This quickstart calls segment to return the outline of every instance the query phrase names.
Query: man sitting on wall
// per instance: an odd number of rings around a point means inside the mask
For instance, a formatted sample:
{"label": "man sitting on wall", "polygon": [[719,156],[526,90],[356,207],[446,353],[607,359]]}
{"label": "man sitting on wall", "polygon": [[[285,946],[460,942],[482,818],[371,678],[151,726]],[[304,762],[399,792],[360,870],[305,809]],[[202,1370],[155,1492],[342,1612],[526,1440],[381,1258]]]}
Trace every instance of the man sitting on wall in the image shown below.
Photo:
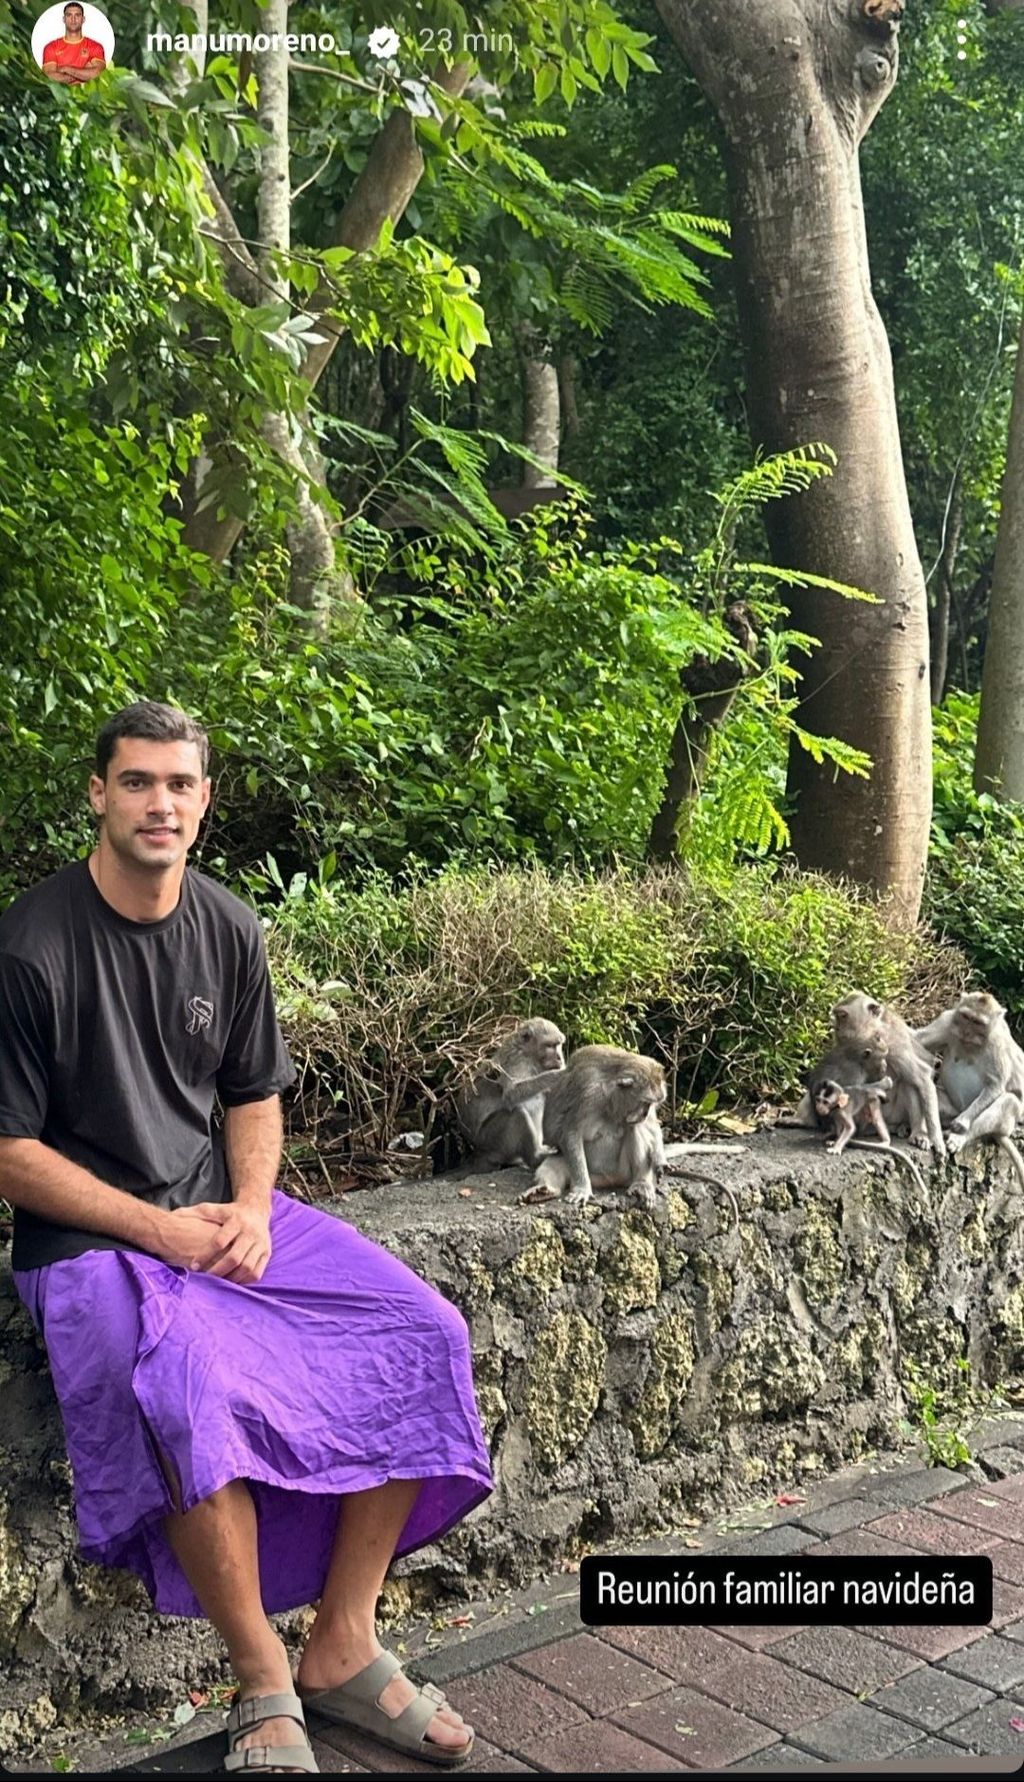
{"label": "man sitting on wall", "polygon": [[[115,715],[100,730],[89,796],[100,826],[97,848],[25,893],[0,917],[0,1193],[15,1206],[13,1277],[47,1347],[72,1465],[82,1554],[91,1561],[135,1570],[161,1613],[207,1617],[223,1636],[241,1693],[228,1718],[228,1769],[316,1771],[304,1724],[303,1701],[339,1724],[357,1725],[405,1754],[450,1768],[468,1760],[474,1734],[433,1686],[416,1689],[375,1637],[376,1604],[390,1559],[440,1538],[493,1488],[473,1387],[468,1330],[459,1312],[404,1265],[342,1221],[275,1190],[282,1151],[281,1093],[295,1075],[277,1024],[261,927],[245,904],[185,863],[210,797],[207,735],[176,709],[145,701]],[[294,1685],[286,1651],[267,1616],[320,1600]],[[222,1134],[214,1119],[215,1095],[224,1109]]]}

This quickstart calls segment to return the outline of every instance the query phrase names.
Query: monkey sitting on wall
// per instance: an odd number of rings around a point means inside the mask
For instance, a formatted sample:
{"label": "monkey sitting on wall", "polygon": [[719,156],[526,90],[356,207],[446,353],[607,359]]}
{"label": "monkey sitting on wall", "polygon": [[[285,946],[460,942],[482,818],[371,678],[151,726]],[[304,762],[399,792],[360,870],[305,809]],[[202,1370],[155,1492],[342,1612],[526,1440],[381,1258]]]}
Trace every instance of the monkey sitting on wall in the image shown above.
{"label": "monkey sitting on wall", "polygon": [[901,1017],[883,1003],[861,992],[853,992],[833,1007],[834,1046],[827,1057],[810,1078],[793,1120],[796,1125],[815,1127],[818,1122],[809,1085],[825,1076],[843,1084],[873,1080],[884,1073],[893,1078],[893,1088],[887,1099],[887,1123],[892,1130],[907,1126],[912,1146],[931,1147],[941,1156],[945,1150],[931,1055]]}
{"label": "monkey sitting on wall", "polygon": [[953,1155],[983,1138],[994,1140],[1007,1155],[1021,1185],[1024,1189],[1024,1162],[1011,1137],[1024,1112],[1024,1053],[1009,1032],[1005,1008],[987,991],[961,994],[958,1004],[915,1033],[916,1043],[939,1058],[938,1088],[940,1112],[948,1127],[947,1148]]}
{"label": "monkey sitting on wall", "polygon": [[873,1125],[883,1146],[890,1147],[891,1139],[880,1107],[893,1085],[891,1077],[883,1076],[879,1081],[846,1087],[829,1078],[822,1078],[815,1085],[812,1093],[815,1111],[820,1121],[833,1127],[835,1138],[826,1148],[839,1156],[860,1126]]}
{"label": "monkey sitting on wall", "polygon": [[647,1209],[653,1207],[665,1163],[663,1139],[657,1111],[668,1095],[662,1066],[649,1058],[611,1046],[591,1045],[580,1048],[570,1058],[565,1070],[509,1086],[505,1095],[506,1105],[514,1109],[533,1096],[543,1096],[543,1138],[558,1154],[539,1162],[529,1199],[551,1198],[565,1194],[571,1203],[581,1205],[591,1199],[594,1188],[629,1189]]}
{"label": "monkey sitting on wall", "polygon": [[457,1100],[456,1111],[462,1131],[473,1151],[476,1168],[504,1168],[520,1160],[535,1169],[547,1152],[542,1137],[543,1109],[542,1097],[532,1097],[512,1108],[505,1103],[505,1090],[511,1085],[539,1075],[561,1073],[565,1069],[564,1050],[565,1036],[553,1022],[540,1018],[528,1020],[500,1046],[489,1063]]}

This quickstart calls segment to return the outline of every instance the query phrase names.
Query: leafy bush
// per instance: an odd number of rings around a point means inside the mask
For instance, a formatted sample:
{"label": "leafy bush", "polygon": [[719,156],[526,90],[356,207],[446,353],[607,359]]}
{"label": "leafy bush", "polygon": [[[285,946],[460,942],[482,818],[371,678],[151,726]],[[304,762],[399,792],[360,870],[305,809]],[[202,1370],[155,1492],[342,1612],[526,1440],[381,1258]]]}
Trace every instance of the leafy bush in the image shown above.
{"label": "leafy bush", "polygon": [[980,696],[949,695],[935,722],[935,801],[930,862],[923,909],[929,922],[966,952],[978,981],[997,995],[1017,1021],[1024,1020],[1024,962],[1020,940],[1024,927],[1024,806],[974,792],[971,777]]}
{"label": "leafy bush", "polygon": [[283,1024],[303,1076],[292,1128],[306,1128],[319,1142],[382,1148],[409,1123],[432,1131],[451,1091],[497,1039],[533,1012],[558,1018],[572,1045],[604,1041],[650,1052],[666,1063],[673,1106],[681,1112],[716,1089],[729,1098],[756,1099],[792,1089],[827,1038],[830,1008],[838,995],[860,983],[898,1001],[919,1021],[949,1000],[963,979],[962,962],[952,949],[938,949],[926,935],[898,936],[886,927],[880,909],[822,878],[749,867],[718,886],[669,867],[591,876],[529,868],[461,872],[421,880],[395,892],[379,880],[357,892],[319,881],[294,881],[268,922],[268,942]]}

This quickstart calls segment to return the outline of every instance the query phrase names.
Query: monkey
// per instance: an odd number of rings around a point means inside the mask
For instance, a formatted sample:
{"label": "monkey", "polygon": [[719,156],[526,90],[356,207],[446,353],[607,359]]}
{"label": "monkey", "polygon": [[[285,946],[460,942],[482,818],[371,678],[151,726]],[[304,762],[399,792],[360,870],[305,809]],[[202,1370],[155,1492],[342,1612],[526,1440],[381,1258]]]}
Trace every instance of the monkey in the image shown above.
{"label": "monkey", "polygon": [[[812,1073],[794,1118],[794,1124],[814,1127],[817,1123],[809,1084],[826,1076],[843,1084],[866,1081],[886,1073],[893,1078],[893,1089],[887,1099],[887,1123],[893,1130],[907,1125],[911,1145],[922,1148],[932,1147],[939,1157],[946,1155],[931,1056],[903,1019],[882,1002],[857,990],[833,1007],[834,1046],[820,1067]],[[881,1068],[869,1058],[873,1052]]]}
{"label": "monkey", "polygon": [[[847,1145],[859,1149],[869,1149],[891,1157],[910,1174],[922,1195],[927,1191],[925,1181],[913,1159],[894,1147],[880,1105],[892,1087],[892,1078],[886,1075],[875,1081],[844,1086],[833,1080],[820,1077],[813,1090],[814,1106],[820,1122],[833,1124],[838,1137],[826,1147],[831,1153],[840,1154]],[[881,1143],[852,1136],[858,1125],[868,1120],[874,1124]],[[877,1064],[878,1055],[867,1052],[866,1057]]]}
{"label": "monkey", "polygon": [[668,1097],[663,1067],[650,1058],[606,1045],[589,1045],[572,1053],[565,1070],[507,1086],[505,1106],[518,1107],[535,1095],[543,1095],[543,1138],[559,1152],[538,1163],[530,1199],[551,1198],[566,1193],[571,1204],[582,1205],[591,1199],[595,1188],[628,1188],[648,1210],[653,1208],[665,1165],[664,1145],[657,1110]]}
{"label": "monkey", "polygon": [[885,1076],[875,1082],[844,1086],[831,1079],[819,1079],[813,1090],[814,1107],[819,1119],[832,1123],[836,1135],[826,1148],[838,1156],[853,1137],[859,1125],[873,1124],[883,1147],[891,1147],[891,1139],[880,1107],[893,1085],[891,1077]]}
{"label": "monkey", "polygon": [[947,1148],[953,1156],[986,1136],[996,1142],[1009,1158],[1020,1185],[1024,1190],[1024,1161],[1011,1136],[1024,1112],[1024,1052],[1010,1034],[1004,1007],[988,992],[964,992],[955,1007],[945,1011],[915,1035],[918,1044],[939,1058],[938,1088],[940,1111],[948,1124]]}
{"label": "monkey", "polygon": [[905,0],[853,0],[852,13],[855,22],[864,25],[875,35],[885,40],[893,39],[899,31],[905,9]]}
{"label": "monkey", "polygon": [[457,1112],[464,1134],[474,1150],[474,1161],[482,1168],[503,1168],[520,1159],[534,1169],[546,1154],[542,1131],[543,1107],[541,1098],[528,1098],[512,1108],[503,1099],[508,1086],[542,1074],[557,1075],[565,1070],[564,1048],[565,1034],[550,1020],[536,1018],[523,1023],[512,1036],[500,1046],[487,1066],[457,1100]]}

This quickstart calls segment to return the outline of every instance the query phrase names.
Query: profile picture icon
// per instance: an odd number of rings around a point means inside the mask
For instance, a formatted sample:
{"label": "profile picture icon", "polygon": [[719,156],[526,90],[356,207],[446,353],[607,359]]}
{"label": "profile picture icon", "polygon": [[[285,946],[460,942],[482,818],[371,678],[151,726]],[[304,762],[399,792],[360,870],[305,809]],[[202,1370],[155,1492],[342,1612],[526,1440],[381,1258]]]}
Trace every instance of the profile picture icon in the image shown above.
{"label": "profile picture icon", "polygon": [[98,77],[111,62],[114,48],[114,34],[108,19],[97,7],[82,0],[66,0],[48,7],[37,20],[32,32],[32,51],[34,59],[48,77],[61,84],[76,85],[87,83]]}

